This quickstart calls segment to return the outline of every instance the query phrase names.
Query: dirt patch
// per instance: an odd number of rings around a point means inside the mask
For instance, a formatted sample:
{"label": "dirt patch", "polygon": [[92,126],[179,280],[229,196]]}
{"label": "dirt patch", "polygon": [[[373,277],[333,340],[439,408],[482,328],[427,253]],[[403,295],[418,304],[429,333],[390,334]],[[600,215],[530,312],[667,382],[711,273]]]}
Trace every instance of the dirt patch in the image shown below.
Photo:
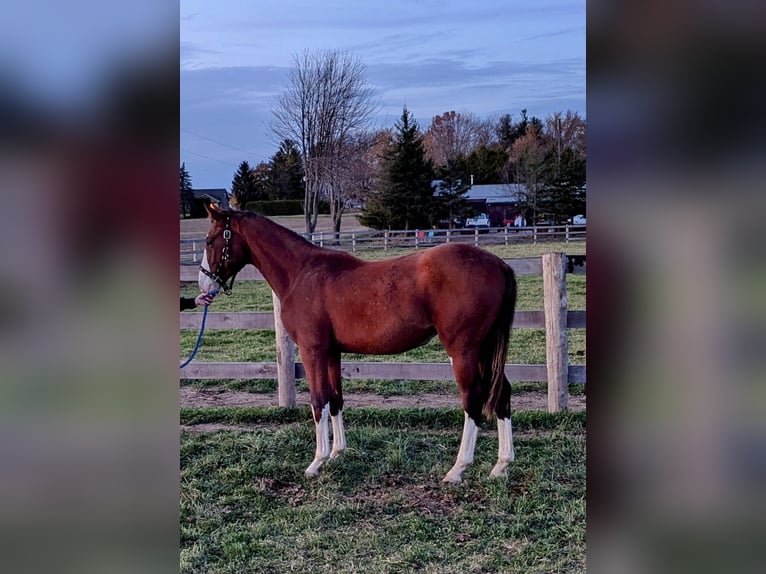
{"label": "dirt patch", "polygon": [[[183,385],[180,390],[180,407],[243,407],[278,406],[277,395],[236,391],[217,388],[198,388]],[[459,400],[456,396],[440,393],[425,393],[413,395],[401,395],[385,396],[368,393],[352,393],[344,396],[345,408],[362,407],[395,408],[416,407],[454,407],[459,405]],[[513,410],[547,410],[547,395],[539,392],[525,392],[512,394],[511,405]],[[584,395],[574,395],[569,397],[569,409],[573,411],[585,411],[586,403]],[[310,404],[308,393],[297,393],[297,406],[306,406]]]}

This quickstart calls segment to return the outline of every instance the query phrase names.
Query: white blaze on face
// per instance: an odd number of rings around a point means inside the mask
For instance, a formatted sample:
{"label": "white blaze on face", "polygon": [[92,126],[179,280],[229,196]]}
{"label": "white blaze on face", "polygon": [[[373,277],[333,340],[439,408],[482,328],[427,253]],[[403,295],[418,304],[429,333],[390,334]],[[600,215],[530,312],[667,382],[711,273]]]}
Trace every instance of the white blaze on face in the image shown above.
{"label": "white blaze on face", "polygon": [[[217,289],[217,286],[215,282],[201,271],[200,270],[198,277],[198,281],[199,287],[201,292],[207,293]],[[206,250],[203,254],[203,259],[201,263],[201,268],[210,271],[209,265],[207,259]]]}

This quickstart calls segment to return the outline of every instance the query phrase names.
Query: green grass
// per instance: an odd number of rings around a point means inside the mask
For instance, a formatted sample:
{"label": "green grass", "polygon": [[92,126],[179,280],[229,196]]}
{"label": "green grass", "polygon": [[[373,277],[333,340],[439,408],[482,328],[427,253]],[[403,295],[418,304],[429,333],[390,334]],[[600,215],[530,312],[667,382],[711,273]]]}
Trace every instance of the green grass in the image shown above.
{"label": "green grass", "polygon": [[487,478],[497,454],[497,439],[484,429],[477,442],[475,462],[466,472],[462,486],[443,485],[440,481],[453,462],[459,445],[462,414],[458,409],[357,409],[346,418],[349,449],[339,460],[328,463],[318,479],[308,480],[302,475],[314,452],[314,432],[308,409],[182,409],[182,421],[257,422],[265,426],[248,432],[181,433],[181,571],[185,573],[286,572],[562,572],[584,572],[585,530],[585,414],[514,413],[516,458],[505,481]]}

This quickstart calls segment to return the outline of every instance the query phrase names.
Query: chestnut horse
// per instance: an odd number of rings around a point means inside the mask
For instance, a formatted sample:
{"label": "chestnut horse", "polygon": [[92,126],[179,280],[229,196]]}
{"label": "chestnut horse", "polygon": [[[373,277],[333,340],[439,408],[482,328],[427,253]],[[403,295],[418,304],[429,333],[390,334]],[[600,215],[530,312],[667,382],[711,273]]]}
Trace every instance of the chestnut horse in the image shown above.
{"label": "chestnut horse", "polygon": [[[458,483],[473,458],[481,412],[497,414],[500,453],[490,476],[506,476],[509,463],[514,460],[510,407],[510,383],[503,374],[516,298],[516,284],[513,272],[500,258],[467,244],[450,243],[385,261],[365,262],[349,254],[315,246],[297,234],[254,212],[208,209],[211,221],[198,283],[204,292],[220,288],[227,292],[236,273],[249,263],[259,270],[281,301],[283,326],[299,347],[307,375],[316,433],[316,456],[304,473],[315,477],[326,460],[336,458],[347,448],[342,415],[341,352],[382,355],[400,353],[425,344],[436,335],[448,353],[461,394],[465,414],[463,432],[457,460],[443,481]],[[328,414],[333,428],[332,451],[329,442]]]}

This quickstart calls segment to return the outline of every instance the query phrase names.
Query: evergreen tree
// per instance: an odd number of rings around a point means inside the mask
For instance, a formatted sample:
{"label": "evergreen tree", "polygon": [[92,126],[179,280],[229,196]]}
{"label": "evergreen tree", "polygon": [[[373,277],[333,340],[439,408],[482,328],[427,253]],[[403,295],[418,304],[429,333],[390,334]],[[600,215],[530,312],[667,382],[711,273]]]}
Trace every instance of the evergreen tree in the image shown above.
{"label": "evergreen tree", "polygon": [[271,168],[269,163],[261,161],[253,168],[250,171],[253,181],[253,190],[248,201],[265,201],[273,199],[272,191]]}
{"label": "evergreen tree", "polygon": [[274,199],[287,199],[304,200],[303,170],[300,152],[292,140],[287,139],[282,141],[279,149],[272,157],[269,164],[270,178],[269,196]]}
{"label": "evergreen tree", "polygon": [[477,185],[502,183],[502,172],[508,161],[508,153],[500,146],[495,145],[491,146],[481,145],[474,149],[466,159],[466,174],[475,176],[473,182]]}
{"label": "evergreen tree", "polygon": [[468,206],[465,195],[470,188],[470,180],[465,174],[464,162],[460,161],[449,162],[442,172],[436,195],[438,216],[440,221],[446,220],[449,229],[453,228],[456,219],[461,219],[467,216],[472,211]]}
{"label": "evergreen tree", "polygon": [[194,195],[193,197],[191,178],[185,167],[185,162],[183,162],[180,168],[180,215],[185,218],[191,215],[193,201]]}
{"label": "evergreen tree", "polygon": [[422,229],[431,227],[438,217],[432,184],[433,174],[432,164],[426,158],[422,135],[414,118],[405,106],[401,118],[396,122],[394,144],[384,158],[385,164],[382,188],[371,196],[359,219],[362,224],[378,229]]}
{"label": "evergreen tree", "polygon": [[540,211],[544,217],[558,223],[563,223],[569,218],[578,214],[585,214],[586,203],[585,199],[586,165],[585,158],[572,148],[565,148],[558,159],[555,149],[551,149],[546,155],[543,174],[542,178],[544,182],[538,194],[538,202]]}
{"label": "evergreen tree", "polygon": [[256,182],[251,169],[247,161],[242,161],[233,178],[231,187],[232,203],[240,209],[245,209],[248,202],[253,201],[257,198]]}

